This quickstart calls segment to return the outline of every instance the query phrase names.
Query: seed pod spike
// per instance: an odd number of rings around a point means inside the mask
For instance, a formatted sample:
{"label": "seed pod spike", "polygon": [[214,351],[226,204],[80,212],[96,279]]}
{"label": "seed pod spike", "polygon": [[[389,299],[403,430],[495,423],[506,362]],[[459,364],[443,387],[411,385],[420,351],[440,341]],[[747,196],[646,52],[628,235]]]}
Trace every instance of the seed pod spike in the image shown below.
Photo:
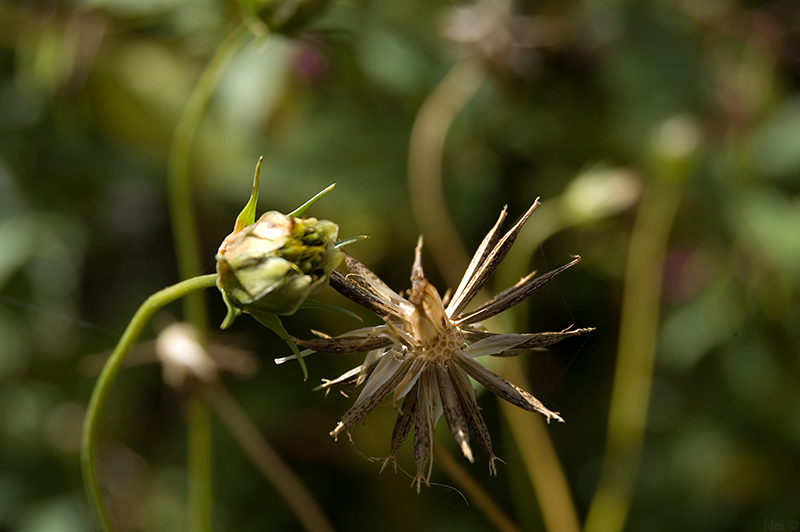
{"label": "seed pod spike", "polygon": [[319,200],[336,187],[336,183],[334,183],[329,186],[321,191],[302,205],[295,210],[288,214],[288,216],[295,217],[300,217],[304,214],[306,210],[312,206]]}

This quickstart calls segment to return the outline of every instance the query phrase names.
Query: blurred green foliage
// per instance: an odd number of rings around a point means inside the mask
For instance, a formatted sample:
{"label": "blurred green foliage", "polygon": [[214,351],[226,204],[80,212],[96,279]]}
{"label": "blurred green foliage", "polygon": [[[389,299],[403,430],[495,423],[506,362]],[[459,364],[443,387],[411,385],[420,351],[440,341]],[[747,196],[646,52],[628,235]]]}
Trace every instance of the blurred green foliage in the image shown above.
{"label": "blurred green foliage", "polygon": [[[338,188],[308,214],[336,221],[342,236],[371,235],[348,249],[398,291],[406,288],[418,228],[412,215],[405,168],[410,130],[419,107],[459,57],[471,52],[490,70],[479,91],[453,123],[444,148],[443,177],[448,209],[469,251],[474,249],[504,203],[515,218],[539,195],[543,202],[509,260],[520,269],[502,273],[494,292],[534,268],[543,271],[577,253],[585,260],[531,300],[519,332],[595,326],[597,332],[531,355],[528,365],[533,392],[568,421],[549,428],[583,519],[600,477],[628,242],[641,187],[669,165],[670,152],[693,149],[692,165],[669,169],[687,180],[666,257],[654,385],[641,470],[627,530],[762,530],[800,520],[800,94],[800,4],[791,0],[678,0],[519,2],[511,15],[503,2],[481,2],[498,20],[458,10],[452,2],[334,1],[306,31],[254,38],[227,67],[196,139],[191,169],[207,274],[214,271],[214,255],[249,191],[254,162],[264,154],[260,212],[273,208],[287,213],[333,181]],[[138,305],[150,294],[178,280],[165,197],[166,164],[171,135],[190,92],[217,45],[243,19],[240,6],[216,0],[0,0],[0,502],[0,530],[29,532],[90,530],[91,524],[81,485],[78,454],[82,414],[98,368],[94,354],[108,352]],[[486,530],[490,525],[454,490],[437,485],[417,496],[405,475],[384,471],[361,455],[383,457],[394,418],[388,405],[353,433],[357,448],[327,435],[353,399],[311,391],[320,378],[330,378],[360,363],[355,357],[317,355],[308,360],[311,379],[303,382],[296,365],[273,366],[289,349],[255,322],[240,319],[230,331],[211,340],[251,348],[261,361],[261,371],[248,380],[226,382],[243,406],[312,490],[339,530]],[[114,391],[104,422],[103,477],[122,530],[174,531],[186,526],[184,398],[163,386],[150,343],[142,342]],[[217,530],[296,530],[295,520],[227,433],[217,426],[215,476]],[[542,530],[530,485],[493,399],[480,399],[500,457],[508,461],[496,478],[487,476],[485,456],[467,468],[526,530]],[[290,333],[307,337],[311,328],[335,335],[360,324],[342,315],[308,309],[285,321]],[[213,323],[221,323],[225,310],[217,294],[209,292]],[[425,271],[442,292],[446,287],[430,262]],[[351,308],[342,298],[327,290],[319,299]],[[505,30],[514,37],[509,43],[491,41]],[[452,483],[434,467],[434,482]]]}

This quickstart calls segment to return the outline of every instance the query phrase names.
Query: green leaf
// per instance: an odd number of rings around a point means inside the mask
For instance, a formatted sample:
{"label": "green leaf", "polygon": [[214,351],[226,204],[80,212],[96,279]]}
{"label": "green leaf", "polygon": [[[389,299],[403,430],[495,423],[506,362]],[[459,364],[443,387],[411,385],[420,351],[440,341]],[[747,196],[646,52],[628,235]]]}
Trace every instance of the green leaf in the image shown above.
{"label": "green leaf", "polygon": [[333,189],[336,185],[336,182],[323,190],[317,194],[312,198],[302,205],[295,210],[288,214],[288,216],[299,217],[303,215],[307,209],[314,205],[317,201],[323,197]]}
{"label": "green leaf", "polygon": [[294,343],[277,315],[271,313],[255,311],[251,311],[250,313],[255,319],[278,335],[292,350],[296,356],[304,375],[304,380],[308,379],[308,373],[306,365],[303,359],[300,355],[300,351]]}
{"label": "green leaf", "polygon": [[254,223],[257,204],[260,171],[263,160],[263,156],[258,159],[255,171],[254,182],[251,197],[237,218],[234,227],[234,233],[240,231],[245,227]]}

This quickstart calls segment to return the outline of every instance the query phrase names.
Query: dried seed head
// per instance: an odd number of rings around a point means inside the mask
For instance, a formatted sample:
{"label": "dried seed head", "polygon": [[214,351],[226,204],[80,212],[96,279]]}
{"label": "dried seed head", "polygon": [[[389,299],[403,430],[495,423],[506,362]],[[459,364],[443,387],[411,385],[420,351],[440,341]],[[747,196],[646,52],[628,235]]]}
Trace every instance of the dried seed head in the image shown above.
{"label": "dried seed head", "polygon": [[475,399],[470,376],[499,397],[521,408],[561,421],[559,414],[548,409],[534,396],[493,373],[473,359],[480,356],[512,356],[587,332],[592,329],[580,329],[532,334],[492,334],[477,322],[495,315],[525,300],[559,274],[580,261],[577,256],[570,263],[538,277],[533,273],[470,312],[463,312],[468,304],[487,282],[512,245],[522,225],[538,206],[538,199],[521,219],[504,236],[499,233],[505,210],[477,250],[461,282],[446,306],[435,289],[425,278],[421,262],[421,238],[417,247],[411,277],[411,288],[407,299],[393,291],[365,266],[353,258],[345,256],[345,262],[351,274],[346,276],[334,271],[330,284],[342,294],[381,316],[385,323],[379,326],[362,328],[334,338],[318,338],[297,343],[315,351],[338,353],[370,349],[363,364],[337,379],[325,381],[323,387],[364,382],[364,388],[353,406],[344,415],[331,433],[334,439],[344,431],[349,431],[390,394],[399,412],[392,435],[390,453],[383,466],[394,461],[395,454],[414,426],[414,455],[417,471],[413,484],[419,489],[423,482],[428,485],[432,463],[432,441],[435,424],[442,413],[459,448],[469,461],[474,459],[469,441],[470,435],[489,456],[491,473],[496,474],[494,455],[490,436]]}

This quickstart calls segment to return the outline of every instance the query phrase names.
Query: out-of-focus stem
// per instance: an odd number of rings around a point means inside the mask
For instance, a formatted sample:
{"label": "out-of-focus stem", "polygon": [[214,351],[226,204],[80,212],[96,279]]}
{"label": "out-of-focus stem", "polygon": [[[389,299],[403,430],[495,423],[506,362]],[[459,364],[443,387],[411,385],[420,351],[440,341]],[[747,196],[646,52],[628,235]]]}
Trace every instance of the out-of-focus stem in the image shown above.
{"label": "out-of-focus stem", "polygon": [[[220,45],[192,91],[174,132],[168,163],[168,192],[174,241],[176,249],[178,270],[180,278],[191,278],[201,273],[202,256],[193,211],[190,174],[191,147],[211,96],[222,74],[232,58],[249,37],[248,28],[243,24],[233,31]],[[212,436],[211,417],[203,398],[193,392],[189,399],[187,424],[189,492],[189,530],[193,532],[211,532],[213,519]],[[203,295],[198,293],[184,300],[183,305],[184,319],[194,327],[205,343],[207,321],[207,303]]]}
{"label": "out-of-focus stem", "polygon": [[448,213],[443,190],[441,173],[443,148],[447,133],[452,122],[481,86],[485,78],[484,68],[477,60],[463,59],[456,63],[422,105],[417,115],[411,132],[408,162],[410,200],[415,218],[426,239],[426,247],[432,255],[447,284],[452,287],[457,286],[470,258],[460,243],[460,237]]}
{"label": "out-of-focus stem", "polygon": [[[520,409],[513,405],[504,401],[500,401],[501,408],[518,448],[538,500],[543,521],[548,532],[580,532],[580,525],[576,510],[566,478],[542,417]],[[526,390],[531,389],[518,358],[508,358],[503,360],[501,372],[504,377]]]}
{"label": "out-of-focus stem", "polygon": [[463,490],[470,502],[475,503],[489,521],[499,530],[503,532],[521,532],[519,528],[503,510],[499,507],[491,496],[474,479],[438,442],[434,442],[434,456],[445,473],[455,482],[459,489]]}
{"label": "out-of-focus stem", "polygon": [[238,442],[244,451],[286,502],[304,528],[310,532],[333,532],[334,528],[317,502],[301,481],[266,440],[250,419],[242,410],[225,388],[219,382],[209,384],[199,384],[202,393],[223,423]]}
{"label": "out-of-focus stem", "polygon": [[102,490],[98,482],[96,467],[97,441],[102,412],[114,381],[122,367],[127,354],[140,335],[145,325],[155,312],[167,304],[200,289],[215,286],[217,275],[213,274],[186,280],[164,289],[150,296],[140,307],[132,318],[98,378],[88,405],[83,428],[81,457],[84,482],[88,498],[98,524],[103,531],[109,532],[114,530],[112,518],[106,505]]}
{"label": "out-of-focus stem", "polygon": [[[202,270],[202,259],[193,210],[190,173],[191,147],[211,96],[223,72],[233,56],[249,38],[249,31],[245,25],[241,25],[226,38],[217,50],[192,91],[174,132],[168,160],[168,192],[171,221],[180,278],[189,278],[198,275]],[[200,293],[184,301],[184,319],[202,333],[206,326],[206,302]]]}
{"label": "out-of-focus stem", "polygon": [[605,458],[596,494],[591,503],[584,532],[617,532],[623,529],[627,516],[638,473],[651,389],[657,337],[663,268],[669,235],[681,196],[682,186],[679,180],[652,179],[648,182],[632,231],[628,254],[622,304],[620,332],[616,367],[610,407]]}

